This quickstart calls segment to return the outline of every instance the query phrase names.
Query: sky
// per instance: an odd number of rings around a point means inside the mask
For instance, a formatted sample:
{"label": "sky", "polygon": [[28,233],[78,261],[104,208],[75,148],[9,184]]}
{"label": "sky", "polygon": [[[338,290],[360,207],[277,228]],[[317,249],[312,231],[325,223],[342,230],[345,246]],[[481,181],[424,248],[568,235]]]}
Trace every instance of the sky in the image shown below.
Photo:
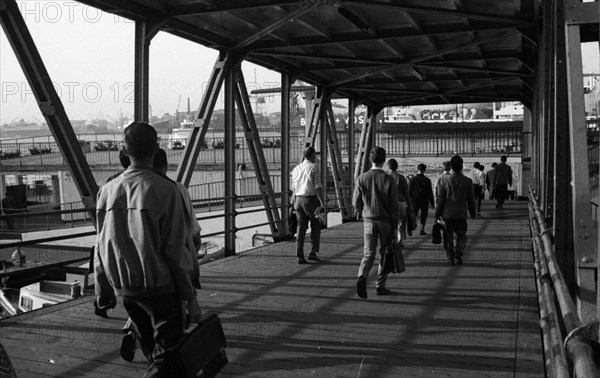
{"label": "sky", "polygon": [[[116,119],[121,114],[133,116],[134,48],[134,22],[73,1],[17,1],[21,11],[56,89],[60,96],[70,119],[86,120],[95,118]],[[181,95],[180,111],[186,111],[189,96],[192,112],[197,110],[217,56],[216,51],[161,31],[151,42],[150,61],[150,103],[153,115],[175,112]],[[3,30],[0,27],[0,124],[22,118],[28,121],[44,120]],[[280,86],[280,74],[244,61],[242,68],[249,90]],[[280,106],[272,99],[266,103],[274,108]],[[223,108],[222,98],[215,107]]]}
{"label": "sky", "polygon": [[[74,1],[27,0],[18,2],[21,11],[58,93],[71,120],[88,120],[97,118],[116,119],[121,115],[133,117],[134,25],[132,21],[106,13]],[[216,51],[161,31],[152,41],[150,55],[150,103],[153,115],[187,110],[187,99],[190,99],[192,113],[197,110],[217,56]],[[0,27],[0,124],[22,119],[39,123],[43,118],[5,34]],[[248,90],[278,87],[280,83],[280,74],[244,61],[243,67]],[[599,72],[598,44],[590,44],[584,48],[584,72]],[[279,111],[279,102],[277,96],[266,98],[266,108],[268,112]],[[215,108],[223,108],[221,97]]]}

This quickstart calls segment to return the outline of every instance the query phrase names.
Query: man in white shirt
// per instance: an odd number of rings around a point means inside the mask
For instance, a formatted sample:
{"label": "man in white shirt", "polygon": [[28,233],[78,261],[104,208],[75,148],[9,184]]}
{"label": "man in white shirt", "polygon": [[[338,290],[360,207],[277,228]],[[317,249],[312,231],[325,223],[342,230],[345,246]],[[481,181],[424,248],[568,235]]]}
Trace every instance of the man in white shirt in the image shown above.
{"label": "man in white shirt", "polygon": [[316,156],[316,150],[312,147],[307,147],[303,152],[304,159],[302,163],[295,167],[292,172],[292,188],[294,192],[293,199],[293,204],[298,220],[298,228],[297,235],[296,252],[299,264],[306,264],[307,262],[304,256],[304,242],[309,220],[311,227],[311,251],[307,259],[317,262],[323,261],[318,256],[320,244],[321,225],[315,214],[319,206],[325,209],[325,198],[323,186],[321,182],[321,175],[319,165],[315,164]]}
{"label": "man in white shirt", "polygon": [[472,181],[474,194],[475,199],[477,208],[477,212],[480,212],[482,199],[484,195],[485,185],[485,173],[479,169],[480,165],[480,162],[474,162],[470,177]]}

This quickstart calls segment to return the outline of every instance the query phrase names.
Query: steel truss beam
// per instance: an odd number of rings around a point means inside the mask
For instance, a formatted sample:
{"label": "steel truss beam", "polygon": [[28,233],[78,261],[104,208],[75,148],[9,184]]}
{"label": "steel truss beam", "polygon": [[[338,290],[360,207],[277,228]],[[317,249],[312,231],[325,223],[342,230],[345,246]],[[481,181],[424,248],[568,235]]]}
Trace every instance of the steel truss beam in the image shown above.
{"label": "steel truss beam", "polygon": [[279,240],[283,239],[285,235],[283,232],[284,227],[279,213],[279,209],[271,181],[267,164],[264,155],[258,130],[245,83],[243,74],[239,65],[234,68],[234,89],[235,101],[237,104],[242,125],[244,129],[246,140],[254,168],[258,184],[263,197],[263,201],[272,234],[275,240]]}
{"label": "steel truss beam", "polygon": [[176,174],[176,180],[181,182],[187,187],[190,182],[198,156],[202,147],[202,142],[208,129],[211,116],[221,88],[224,81],[224,75],[236,62],[240,58],[236,57],[229,53],[221,52],[214,65],[209,81],[208,85],[202,99],[195,121],[181,158]]}
{"label": "steel truss beam", "polygon": [[[15,54],[33,92],[39,107],[59,147],[65,161],[68,165],[75,184],[81,196],[84,206],[88,208],[95,208],[98,186],[87,162],[62,103],[53,85],[49,74],[35,45],[34,41],[22,16],[15,0],[0,0],[0,23]],[[95,226],[95,210],[90,212],[91,219]]]}
{"label": "steel truss beam", "polygon": [[283,73],[281,76],[282,83],[281,88],[281,149],[281,182],[282,198],[281,203],[282,231],[282,235],[289,235],[288,218],[290,213],[289,209],[290,201],[290,92],[292,85],[292,81],[289,74]]}
{"label": "steel truss beam", "polygon": [[[352,196],[352,192],[348,192],[348,185],[347,178],[343,173],[343,169],[340,148],[335,125],[335,120],[332,107],[330,100],[327,100],[327,109],[326,107],[328,125],[327,140],[333,178],[338,205],[339,206],[343,221],[349,221],[353,219],[351,208],[351,204],[349,200]],[[353,133],[352,128],[348,132]]]}
{"label": "steel truss beam", "polygon": [[374,131],[377,115],[381,110],[380,108],[376,108],[372,105],[367,105],[367,113],[364,119],[357,155],[354,176],[354,182],[358,177],[359,175],[367,171],[372,167],[368,157],[370,152],[374,145]]}

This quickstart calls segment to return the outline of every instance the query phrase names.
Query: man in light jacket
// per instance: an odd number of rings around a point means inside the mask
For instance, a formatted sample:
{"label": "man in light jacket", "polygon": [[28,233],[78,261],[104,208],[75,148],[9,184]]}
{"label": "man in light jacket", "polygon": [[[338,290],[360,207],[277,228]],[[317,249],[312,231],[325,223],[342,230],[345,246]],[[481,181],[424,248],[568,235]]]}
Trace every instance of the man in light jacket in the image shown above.
{"label": "man in light jacket", "polygon": [[181,339],[184,333],[184,308],[182,301],[186,304],[191,322],[198,322],[201,312],[193,283],[194,263],[188,248],[192,247],[190,217],[186,212],[181,194],[175,183],[156,172],[152,167],[154,155],[158,148],[156,131],[149,124],[137,122],[125,128],[124,139],[126,151],[131,160],[131,165],[115,180],[109,181],[99,191],[97,199],[97,229],[96,250],[94,266],[98,307],[111,308],[116,305],[116,295],[121,296],[123,305],[139,332],[141,348],[150,363],[145,377],[169,376],[174,371],[165,353]]}

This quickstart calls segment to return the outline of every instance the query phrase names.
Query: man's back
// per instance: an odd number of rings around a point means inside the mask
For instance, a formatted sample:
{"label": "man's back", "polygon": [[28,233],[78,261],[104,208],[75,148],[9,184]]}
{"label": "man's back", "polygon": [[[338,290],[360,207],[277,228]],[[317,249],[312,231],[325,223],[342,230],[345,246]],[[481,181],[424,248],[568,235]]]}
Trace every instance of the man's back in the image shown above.
{"label": "man's back", "polygon": [[511,167],[504,162],[501,163],[496,166],[495,171],[495,185],[512,185],[512,171]]}
{"label": "man's back", "polygon": [[469,212],[473,218],[475,215],[475,203],[472,180],[459,172],[456,172],[441,179],[438,188],[438,203],[436,209],[436,217],[443,217],[449,219],[466,219]]}
{"label": "man's back", "polygon": [[104,185],[99,191],[97,205],[98,233],[97,241],[99,257],[106,268],[105,272],[118,294],[143,296],[160,295],[173,292],[178,289],[184,297],[189,297],[193,291],[190,278],[193,266],[191,256],[187,251],[186,243],[189,226],[183,212],[183,201],[176,185],[148,168],[136,168],[130,167],[121,176],[119,180],[113,180]]}
{"label": "man's back", "polygon": [[357,211],[362,212],[364,220],[390,220],[393,224],[397,225],[399,218],[398,210],[399,206],[397,192],[397,187],[393,178],[381,169],[372,169],[360,175],[357,179],[355,192],[354,193],[353,204]]}
{"label": "man's back", "polygon": [[431,181],[428,177],[423,174],[417,174],[410,180],[409,185],[409,193],[411,200],[414,204],[421,205],[426,205],[429,203],[433,206],[434,202],[432,185]]}

